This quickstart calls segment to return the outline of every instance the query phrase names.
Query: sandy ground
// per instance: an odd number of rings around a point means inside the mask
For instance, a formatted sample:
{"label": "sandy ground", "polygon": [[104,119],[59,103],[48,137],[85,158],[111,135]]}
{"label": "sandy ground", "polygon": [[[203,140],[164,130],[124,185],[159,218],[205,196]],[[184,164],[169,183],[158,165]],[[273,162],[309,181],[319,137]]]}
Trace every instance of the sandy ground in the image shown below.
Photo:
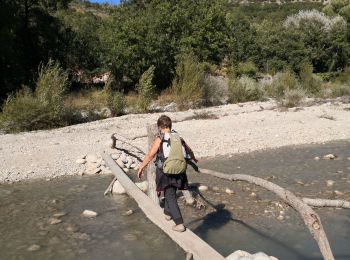
{"label": "sandy ground", "polygon": [[[313,143],[321,143],[334,140],[350,139],[350,104],[334,101],[307,107],[280,110],[273,101],[226,105],[204,109],[181,112],[165,113],[171,117],[175,122],[173,126],[193,149],[198,158],[208,157],[241,153],[290,145]],[[66,175],[73,175],[81,173],[83,166],[76,163],[77,159],[90,152],[100,152],[109,148],[111,133],[118,133],[130,139],[137,138],[132,141],[133,144],[146,149],[147,145],[146,128],[147,124],[155,123],[161,113],[129,115],[51,130],[14,134],[0,135],[0,183],[10,183],[29,179],[42,178],[48,179]],[[206,114],[215,115],[218,119],[191,119],[191,117]]]}

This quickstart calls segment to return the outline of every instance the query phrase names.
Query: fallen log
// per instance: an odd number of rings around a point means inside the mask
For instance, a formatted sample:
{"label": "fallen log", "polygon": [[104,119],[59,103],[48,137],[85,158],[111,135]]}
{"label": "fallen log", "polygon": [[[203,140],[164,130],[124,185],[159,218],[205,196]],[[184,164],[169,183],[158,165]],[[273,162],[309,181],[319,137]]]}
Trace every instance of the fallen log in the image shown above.
{"label": "fallen log", "polygon": [[331,207],[346,208],[350,208],[350,202],[343,200],[336,200],[320,199],[302,198],[303,202],[304,202],[310,206],[319,207]]}
{"label": "fallen log", "polygon": [[153,223],[159,227],[186,252],[189,257],[191,253],[195,260],[199,259],[202,260],[208,259],[212,260],[221,259],[226,259],[216,251],[209,245],[190,230],[188,229],[184,232],[180,233],[172,230],[172,223],[166,220],[162,211],[160,207],[156,204],[144,193],[138,188],[108,154],[102,152],[102,157],[109,166],[111,170],[120,183],[125,189],[128,195],[132,197],[138,204],[140,208],[144,213]]}
{"label": "fallen log", "polygon": [[314,239],[315,239],[318,245],[322,255],[325,260],[335,260],[326,235],[323,228],[320,218],[316,212],[309,206],[299,198],[289,191],[273,183],[260,178],[248,175],[238,174],[227,174],[211,170],[201,168],[199,172],[206,174],[222,179],[226,179],[232,181],[245,181],[262,187],[274,193],[279,196],[282,200],[293,208],[300,214]]}

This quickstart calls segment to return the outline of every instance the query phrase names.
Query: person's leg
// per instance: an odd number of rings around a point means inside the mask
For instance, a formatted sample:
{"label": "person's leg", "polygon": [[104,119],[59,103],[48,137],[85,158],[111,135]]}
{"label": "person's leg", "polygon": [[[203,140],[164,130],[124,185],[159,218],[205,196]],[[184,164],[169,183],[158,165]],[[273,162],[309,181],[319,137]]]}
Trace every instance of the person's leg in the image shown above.
{"label": "person's leg", "polygon": [[183,220],[179,207],[177,203],[176,194],[176,188],[172,186],[168,186],[164,191],[165,197],[165,203],[167,206],[171,216],[176,225],[183,224]]}
{"label": "person's leg", "polygon": [[171,217],[168,219],[172,218],[171,212],[170,210],[168,201],[165,194],[165,190],[164,193],[164,213],[165,215]]}

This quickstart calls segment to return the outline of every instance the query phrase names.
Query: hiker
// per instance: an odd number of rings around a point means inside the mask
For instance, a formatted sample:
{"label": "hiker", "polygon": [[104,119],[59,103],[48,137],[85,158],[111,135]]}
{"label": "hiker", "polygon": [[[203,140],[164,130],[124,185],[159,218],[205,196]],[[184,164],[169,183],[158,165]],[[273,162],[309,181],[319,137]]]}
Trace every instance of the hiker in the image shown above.
{"label": "hiker", "polygon": [[193,152],[183,139],[172,129],[172,120],[167,116],[162,114],[157,121],[157,125],[159,130],[159,134],[155,140],[140,166],[137,174],[140,179],[144,169],[149,162],[157,155],[156,162],[156,189],[159,197],[161,191],[163,191],[165,199],[164,204],[164,209],[165,219],[169,220],[173,220],[176,224],[171,228],[175,231],[182,232],[186,229],[183,223],[183,219],[177,202],[176,193],[177,189],[183,190],[188,188],[188,182],[186,174],[187,160],[191,159],[195,162],[198,162]]}

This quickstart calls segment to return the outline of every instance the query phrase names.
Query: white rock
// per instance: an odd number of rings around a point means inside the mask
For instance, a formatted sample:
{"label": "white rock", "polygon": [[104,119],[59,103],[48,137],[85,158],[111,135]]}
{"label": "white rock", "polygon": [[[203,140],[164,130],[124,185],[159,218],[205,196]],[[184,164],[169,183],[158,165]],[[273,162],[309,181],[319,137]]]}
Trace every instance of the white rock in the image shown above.
{"label": "white rock", "polygon": [[225,191],[227,194],[233,194],[236,193],[232,190],[228,188],[226,188]]}
{"label": "white rock", "polygon": [[48,220],[48,224],[53,225],[54,225],[58,224],[62,222],[63,221],[57,218],[51,218]]}
{"label": "white rock", "polygon": [[276,218],[281,221],[285,219],[286,218],[282,215],[280,215]]}
{"label": "white rock", "polygon": [[198,188],[199,191],[207,191],[208,189],[208,187],[204,185],[200,185]]}
{"label": "white rock", "polygon": [[118,182],[120,181],[115,181],[112,188],[112,194],[125,194],[126,192],[122,185]]}
{"label": "white rock", "polygon": [[336,190],[335,189],[334,193],[339,196],[343,195],[344,193],[340,191]]}
{"label": "white rock", "polygon": [[148,182],[146,181],[142,181],[144,182],[137,182],[135,183],[138,188],[144,192],[146,192],[148,188]]}
{"label": "white rock", "polygon": [[78,164],[83,164],[87,161],[84,159],[77,159],[76,162]]}
{"label": "white rock", "polygon": [[137,168],[138,164],[136,163],[132,163],[130,166],[131,169],[133,169]]}
{"label": "white rock", "polygon": [[273,256],[270,256],[270,260],[277,260],[279,259]]}
{"label": "white rock", "polygon": [[329,187],[330,187],[334,186],[335,182],[332,180],[327,180],[326,182],[326,186]]}
{"label": "white rock", "polygon": [[90,210],[84,210],[82,213],[83,216],[88,217],[94,217],[98,216],[98,213],[94,211]]}
{"label": "white rock", "polygon": [[91,163],[95,163],[98,162],[99,158],[98,157],[95,153],[88,153],[86,156],[86,161]]}
{"label": "white rock", "polygon": [[125,167],[124,169],[123,167],[123,171],[126,173],[130,172],[129,171],[129,169]]}
{"label": "white rock", "polygon": [[328,154],[322,157],[325,159],[327,159],[332,160],[336,158],[337,156],[333,154]]}
{"label": "white rock", "polygon": [[121,154],[116,153],[112,153],[111,156],[111,158],[115,160],[119,159],[120,155]]}
{"label": "white rock", "polygon": [[252,197],[256,197],[257,195],[257,194],[253,192],[249,195]]}
{"label": "white rock", "polygon": [[133,214],[134,213],[133,210],[129,209],[131,210],[126,211],[123,215],[125,216],[129,216]]}
{"label": "white rock", "polygon": [[251,255],[247,252],[242,250],[238,250],[232,253],[228,256],[227,255],[226,260],[237,260],[242,258],[243,257],[251,257]]}
{"label": "white rock", "polygon": [[27,248],[27,251],[31,251],[32,252],[37,251],[41,249],[41,246],[36,244],[34,244]]}
{"label": "white rock", "polygon": [[270,260],[270,257],[264,253],[263,252],[260,252],[253,254],[252,257],[253,260]]}
{"label": "white rock", "polygon": [[219,188],[216,186],[215,185],[212,189],[214,190],[212,191],[219,191]]}
{"label": "white rock", "polygon": [[320,160],[320,157],[316,156],[315,158],[314,156],[314,160]]}

